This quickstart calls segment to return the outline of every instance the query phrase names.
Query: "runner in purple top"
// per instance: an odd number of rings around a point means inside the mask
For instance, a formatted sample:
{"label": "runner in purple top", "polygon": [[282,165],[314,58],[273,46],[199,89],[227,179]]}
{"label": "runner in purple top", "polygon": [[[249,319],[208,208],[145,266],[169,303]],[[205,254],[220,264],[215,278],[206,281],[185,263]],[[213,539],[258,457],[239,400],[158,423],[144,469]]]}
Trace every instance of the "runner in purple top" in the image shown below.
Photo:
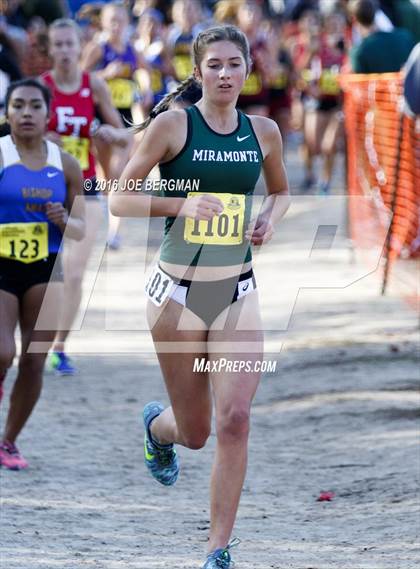
{"label": "runner in purple top", "polygon": [[[86,47],[82,56],[82,67],[87,71],[97,70],[99,76],[106,80],[110,89],[113,103],[121,115],[126,125],[133,122],[132,113],[132,107],[138,100],[138,88],[132,76],[138,67],[149,68],[142,55],[138,54],[130,42],[129,33],[129,15],[123,4],[111,3],[104,6],[101,15],[102,33],[95,37]],[[146,96],[153,99],[149,84]]]}

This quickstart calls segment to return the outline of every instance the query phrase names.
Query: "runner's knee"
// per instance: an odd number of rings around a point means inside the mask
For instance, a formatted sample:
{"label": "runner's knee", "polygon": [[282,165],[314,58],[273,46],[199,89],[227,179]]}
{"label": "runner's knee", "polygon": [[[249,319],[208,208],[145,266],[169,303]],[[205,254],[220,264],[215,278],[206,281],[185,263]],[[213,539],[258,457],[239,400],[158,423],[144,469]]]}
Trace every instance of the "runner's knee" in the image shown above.
{"label": "runner's knee", "polygon": [[219,440],[228,439],[241,439],[248,436],[250,425],[250,412],[248,408],[240,407],[234,405],[224,411],[222,411],[216,421],[217,429],[217,436]]}
{"label": "runner's knee", "polygon": [[327,141],[323,143],[321,148],[321,152],[323,156],[331,156],[335,154],[336,150],[335,145],[332,141]]}
{"label": "runner's knee", "polygon": [[77,271],[73,273],[72,273],[65,277],[65,284],[66,288],[74,292],[75,291],[81,290],[82,286],[83,278],[83,274],[81,271]]}
{"label": "runner's knee", "polygon": [[310,139],[306,141],[307,149],[307,151],[310,156],[317,156],[320,152],[319,144],[316,140]]}
{"label": "runner's knee", "polygon": [[204,447],[210,434],[210,426],[208,427],[203,427],[197,430],[197,428],[189,433],[186,433],[183,437],[184,445],[188,448],[193,449],[191,450],[196,450],[200,449]]}
{"label": "runner's knee", "polygon": [[0,347],[0,376],[8,370],[12,366],[14,358],[16,353],[15,346],[12,345],[8,346],[5,345]]}
{"label": "runner's knee", "polygon": [[42,375],[43,370],[46,357],[46,354],[30,354],[26,353],[21,356],[19,363],[19,371],[22,372],[31,377],[35,376]]}

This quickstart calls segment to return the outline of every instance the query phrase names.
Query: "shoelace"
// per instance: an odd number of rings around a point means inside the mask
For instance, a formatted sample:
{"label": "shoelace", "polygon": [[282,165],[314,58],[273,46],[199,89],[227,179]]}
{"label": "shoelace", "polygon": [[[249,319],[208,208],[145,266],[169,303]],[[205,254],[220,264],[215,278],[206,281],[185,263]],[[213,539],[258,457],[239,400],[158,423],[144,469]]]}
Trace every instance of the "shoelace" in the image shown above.
{"label": "shoelace", "polygon": [[15,444],[14,444],[7,441],[2,443],[0,448],[1,448],[7,452],[11,455],[17,455],[20,453],[19,452]]}
{"label": "shoelace", "polygon": [[63,363],[66,365],[68,365],[70,361],[70,359],[64,352],[61,355],[62,364]]}
{"label": "shoelace", "polygon": [[228,552],[224,549],[223,551],[218,553],[214,552],[209,558],[210,560],[214,560],[218,568],[219,567],[222,569],[228,569],[231,564],[230,563],[230,556],[226,559],[224,556],[222,559],[221,555],[225,556],[223,555]]}
{"label": "shoelace", "polygon": [[154,447],[158,458],[159,463],[163,466],[168,466],[171,462],[173,460],[173,456],[174,452],[172,448],[170,449],[162,449],[158,447]]}
{"label": "shoelace", "polygon": [[233,549],[231,548],[238,546],[241,542],[241,541],[238,537],[232,539],[226,547],[226,548],[222,550],[221,554],[228,553],[228,559],[224,558],[224,559],[219,557],[215,559],[216,561],[217,566],[221,568],[222,569],[229,569],[229,567],[233,567],[235,566],[235,562],[231,559],[228,550]]}

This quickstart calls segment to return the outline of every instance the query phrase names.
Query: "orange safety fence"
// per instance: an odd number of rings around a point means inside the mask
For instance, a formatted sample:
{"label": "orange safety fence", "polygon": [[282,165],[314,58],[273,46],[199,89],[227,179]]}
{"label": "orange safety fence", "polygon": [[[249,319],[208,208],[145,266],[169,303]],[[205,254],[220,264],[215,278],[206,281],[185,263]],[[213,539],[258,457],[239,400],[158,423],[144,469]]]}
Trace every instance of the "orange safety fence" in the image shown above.
{"label": "orange safety fence", "polygon": [[363,75],[357,74],[342,75],[341,82],[344,93],[345,124],[347,143],[348,189],[349,196],[367,196],[370,200],[349,200],[349,224],[351,237],[356,247],[366,250],[380,241],[385,232],[385,258],[383,288],[384,293],[390,267],[395,259],[419,256],[420,250],[420,144],[420,119],[406,114],[403,107],[403,79],[401,73]]}

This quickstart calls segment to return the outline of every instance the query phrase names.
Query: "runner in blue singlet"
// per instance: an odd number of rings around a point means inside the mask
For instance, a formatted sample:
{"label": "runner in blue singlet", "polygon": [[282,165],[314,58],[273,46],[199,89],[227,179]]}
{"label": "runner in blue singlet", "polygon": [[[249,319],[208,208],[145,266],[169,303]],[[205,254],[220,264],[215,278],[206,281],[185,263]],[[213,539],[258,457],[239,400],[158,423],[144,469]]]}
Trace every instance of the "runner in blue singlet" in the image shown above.
{"label": "runner in blue singlet", "polygon": [[[19,320],[22,342],[16,381],[12,390],[4,434],[0,444],[0,465],[11,470],[19,470],[29,466],[14,444],[40,397],[45,359],[55,335],[62,298],[62,274],[60,252],[63,233],[69,238],[79,240],[84,236],[84,210],[82,198],[76,199],[82,188],[82,173],[76,160],[53,143],[44,139],[49,109],[49,90],[33,78],[10,84],[6,96],[6,113],[12,134],[0,139],[0,391],[2,396],[2,384],[16,354],[15,330]],[[34,342],[37,349],[27,351]]]}

